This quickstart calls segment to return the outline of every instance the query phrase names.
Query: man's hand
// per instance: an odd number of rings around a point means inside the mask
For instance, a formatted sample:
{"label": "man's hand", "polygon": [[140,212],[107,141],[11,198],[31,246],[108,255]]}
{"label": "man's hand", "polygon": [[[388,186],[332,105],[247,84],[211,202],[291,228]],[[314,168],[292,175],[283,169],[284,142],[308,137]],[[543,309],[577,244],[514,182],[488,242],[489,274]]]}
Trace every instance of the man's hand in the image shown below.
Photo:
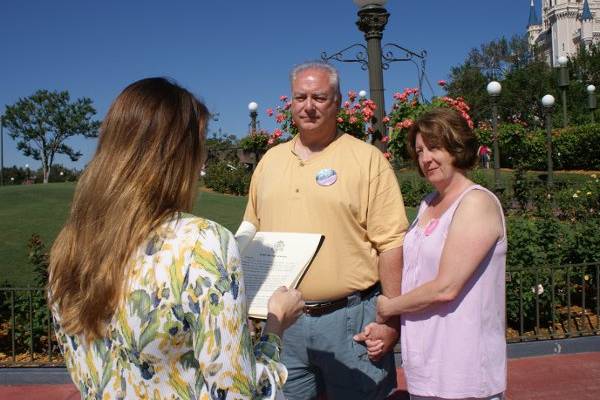
{"label": "man's hand", "polygon": [[365,342],[367,349],[367,354],[372,361],[379,361],[383,355],[392,350],[398,340],[399,336],[398,330],[392,326],[390,326],[390,321],[396,326],[397,320],[393,319],[384,324],[372,323],[365,326],[364,330],[353,337],[354,340],[360,342]]}

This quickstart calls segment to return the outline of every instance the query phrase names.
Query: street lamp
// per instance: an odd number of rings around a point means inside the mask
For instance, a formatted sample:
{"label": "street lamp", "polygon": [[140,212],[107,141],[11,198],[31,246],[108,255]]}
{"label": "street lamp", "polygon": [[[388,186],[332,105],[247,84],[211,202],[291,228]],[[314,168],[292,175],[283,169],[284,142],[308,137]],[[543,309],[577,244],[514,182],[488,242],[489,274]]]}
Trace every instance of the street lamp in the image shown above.
{"label": "street lamp", "polygon": [[551,120],[553,108],[555,102],[555,98],[552,95],[548,94],[543,96],[541,101],[544,109],[546,130],[547,158],[547,185],[550,190],[553,186],[553,174],[552,151],[552,120]]}
{"label": "street lamp", "polygon": [[492,106],[492,118],[493,140],[494,173],[494,180],[496,192],[498,192],[500,188],[500,175],[499,171],[500,167],[500,159],[498,139],[497,123],[498,117],[497,103],[497,99],[501,92],[502,88],[500,83],[496,81],[492,81],[488,83],[486,88],[487,92],[490,97]]}
{"label": "street lamp", "polygon": [[[376,104],[374,123],[372,135],[372,143],[382,151],[386,151],[386,144],[381,140],[384,135],[385,129],[384,119],[385,115],[385,110],[383,76],[383,70],[387,70],[391,62],[410,61],[416,64],[419,72],[419,89],[424,77],[426,51],[418,53],[405,48],[393,43],[388,43],[382,46],[381,41],[386,24],[390,15],[385,8],[386,0],[352,0],[359,8],[357,13],[358,17],[356,24],[364,34],[367,45],[355,43],[330,55],[325,52],[321,53],[321,60],[326,61],[334,60],[342,62],[359,63],[363,70],[368,70],[369,78],[370,99]],[[348,58],[345,53],[358,49],[355,57]],[[394,51],[402,51],[402,57],[395,57]],[[417,63],[416,59],[420,60],[421,67]]]}
{"label": "street lamp", "polygon": [[354,2],[359,8],[357,26],[364,34],[367,45],[370,97],[376,103],[375,116],[375,132],[373,136],[373,144],[385,152],[386,147],[381,138],[385,129],[383,120],[385,113],[382,56],[381,39],[390,14],[384,7],[386,0],[354,0]]}
{"label": "street lamp", "polygon": [[563,113],[563,127],[566,127],[568,123],[567,110],[567,105],[566,90],[569,85],[569,75],[567,66],[568,60],[566,56],[561,56],[558,58],[559,72],[558,85],[561,90],[562,103]]}
{"label": "street lamp", "polygon": [[253,101],[248,104],[248,109],[250,113],[251,123],[250,122],[251,133],[255,133],[257,129],[257,118],[258,112],[257,114],[258,104]]}
{"label": "street lamp", "polygon": [[591,113],[591,119],[592,123],[595,123],[595,120],[594,113],[597,107],[595,92],[596,87],[593,85],[588,85],[586,89],[588,93],[588,107]]}
{"label": "street lamp", "polygon": [[367,95],[367,92],[364,90],[360,90],[358,94],[360,99],[365,99]]}
{"label": "street lamp", "polygon": [[25,164],[26,174],[26,182],[28,185],[29,181],[29,177],[30,173],[29,168],[29,164]]}

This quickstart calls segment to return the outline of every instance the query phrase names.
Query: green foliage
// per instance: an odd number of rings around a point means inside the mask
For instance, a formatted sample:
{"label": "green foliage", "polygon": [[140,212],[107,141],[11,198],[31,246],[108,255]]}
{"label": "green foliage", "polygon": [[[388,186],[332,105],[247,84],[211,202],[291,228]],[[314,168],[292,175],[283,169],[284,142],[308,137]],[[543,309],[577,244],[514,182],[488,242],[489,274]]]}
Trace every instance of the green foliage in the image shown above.
{"label": "green foliage", "polygon": [[[560,99],[560,89],[557,84],[558,68],[553,68],[543,60],[529,53],[526,36],[515,36],[509,41],[503,38],[482,44],[480,48],[471,50],[463,63],[451,69],[448,83],[446,89],[449,96],[463,98],[474,109],[471,115],[476,125],[492,118],[491,101],[485,90],[486,84],[493,79],[502,83],[502,94],[497,98],[500,121],[511,122],[521,121],[534,128],[542,127],[543,110],[540,101],[542,96],[549,93]],[[588,49],[582,47],[576,56],[569,59],[568,68],[570,81],[567,91],[568,120],[572,126],[591,122],[591,114],[587,106],[587,94],[585,89],[588,84],[600,82],[600,44],[595,44]],[[563,126],[561,105],[557,105],[552,119],[555,127]],[[596,116],[600,118],[600,110],[596,110]]]}
{"label": "green foliage", "polygon": [[400,179],[400,186],[403,199],[405,206],[410,207],[418,207],[423,199],[426,195],[433,191],[433,189],[429,183],[424,179],[414,178],[416,179]]}
{"label": "green foliage", "polygon": [[[28,352],[32,347],[34,352],[42,352],[48,349],[48,329],[50,323],[46,297],[46,287],[48,280],[48,253],[38,234],[33,234],[27,245],[29,252],[29,262],[33,268],[35,285],[31,286],[36,289],[27,291],[15,290],[14,298],[7,290],[0,298],[0,320],[9,322],[13,311],[15,318],[15,324],[13,328],[15,333],[15,347],[17,353]],[[0,342],[0,352],[7,353],[13,349],[9,349],[9,340]]]}
{"label": "green foliage", "polygon": [[236,149],[237,151],[237,139],[235,135],[223,135],[219,133],[214,133],[206,139],[207,155],[207,164],[217,160],[224,160],[233,161],[237,159]]}
{"label": "green foliage", "polygon": [[[591,169],[596,170],[600,169],[600,124],[586,124],[588,125],[574,126],[554,130],[552,134],[553,148],[552,154],[554,169],[570,170],[575,169]],[[500,156],[500,164],[502,168],[522,168],[532,170],[545,170],[547,166],[546,132],[542,129],[530,130],[524,124],[499,124],[498,129],[498,137]],[[485,125],[475,130],[481,144],[485,144],[492,147],[493,133],[489,126]]]}
{"label": "green foliage", "polygon": [[43,90],[39,90],[27,98],[20,98],[15,104],[7,106],[3,124],[9,129],[9,134],[17,143],[17,148],[26,156],[42,162],[44,184],[48,182],[48,175],[56,154],[63,154],[69,157],[71,161],[76,161],[83,155],[66,144],[68,138],[78,135],[90,138],[96,137],[100,123],[91,119],[97,113],[92,105],[92,100],[88,98],[81,98],[71,102],[69,93],[65,91],[60,92]]}
{"label": "green foliage", "polygon": [[206,169],[206,174],[204,177],[204,182],[205,186],[217,192],[222,193],[238,195],[246,195],[249,189],[251,174],[243,164],[234,162],[223,161],[219,161],[214,163],[209,164]]}

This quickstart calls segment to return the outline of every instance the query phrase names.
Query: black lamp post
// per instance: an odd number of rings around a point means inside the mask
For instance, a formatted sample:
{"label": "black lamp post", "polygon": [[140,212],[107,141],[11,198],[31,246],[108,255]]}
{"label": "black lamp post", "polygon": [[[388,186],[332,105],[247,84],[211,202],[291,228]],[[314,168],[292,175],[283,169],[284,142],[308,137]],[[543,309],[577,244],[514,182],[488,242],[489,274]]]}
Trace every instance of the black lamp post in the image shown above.
{"label": "black lamp post", "polygon": [[555,102],[555,98],[552,95],[548,94],[543,96],[541,101],[543,106],[545,116],[546,134],[547,156],[547,185],[550,190],[553,186],[553,173],[552,150],[552,115],[553,107]]}
{"label": "black lamp post", "polygon": [[491,100],[492,110],[492,118],[493,140],[494,173],[494,181],[496,193],[500,191],[500,159],[498,139],[498,131],[497,126],[498,116],[497,103],[497,99],[501,92],[502,88],[500,83],[496,81],[492,81],[487,85],[486,89]]}
{"label": "black lamp post", "polygon": [[588,85],[586,89],[588,93],[588,109],[590,110],[591,116],[591,122],[595,124],[595,118],[594,113],[597,107],[597,102],[595,94],[595,89],[597,88],[593,85]]}
{"label": "black lamp post", "polygon": [[248,104],[248,107],[249,113],[251,120],[250,125],[250,129],[251,133],[256,133],[257,129],[257,118],[258,112],[257,114],[258,104],[253,101]]}
{"label": "black lamp post", "polygon": [[375,103],[377,107],[375,111],[375,132],[372,143],[383,151],[385,151],[386,145],[381,140],[385,130],[385,126],[383,120],[385,113],[382,55],[381,41],[386,24],[390,15],[384,7],[386,0],[354,0],[354,3],[359,6],[357,26],[364,34],[367,46],[370,97]]}
{"label": "black lamp post", "polygon": [[558,58],[559,72],[558,85],[561,90],[562,105],[563,117],[563,127],[566,127],[568,123],[567,108],[567,103],[566,90],[569,85],[569,74],[567,66],[568,60],[566,56],[561,56]]}
{"label": "black lamp post", "polygon": [[[386,24],[390,15],[385,8],[386,0],[352,0],[359,7],[357,25],[364,34],[367,46],[360,44],[353,44],[331,55],[323,52],[320,58],[325,61],[334,60],[342,62],[349,62],[360,63],[363,70],[368,70],[370,95],[376,106],[375,115],[374,131],[372,135],[372,144],[386,152],[387,145],[381,140],[386,131],[384,120],[385,113],[383,71],[389,68],[390,63],[400,61],[410,61],[416,64],[419,72],[419,86],[424,78],[426,51],[417,53],[393,43],[389,43],[382,46],[381,41]],[[347,58],[343,53],[356,48],[360,49],[354,58]],[[382,51],[387,48],[400,51],[404,54],[399,58],[395,56],[392,50]],[[421,65],[417,64],[416,59],[420,59]]]}

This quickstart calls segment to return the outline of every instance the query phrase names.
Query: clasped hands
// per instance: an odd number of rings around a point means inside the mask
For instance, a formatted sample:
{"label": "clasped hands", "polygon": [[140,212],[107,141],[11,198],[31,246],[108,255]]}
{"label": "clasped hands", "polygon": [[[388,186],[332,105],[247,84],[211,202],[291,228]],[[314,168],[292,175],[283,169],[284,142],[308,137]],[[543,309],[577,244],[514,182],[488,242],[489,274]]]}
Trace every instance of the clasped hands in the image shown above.
{"label": "clasped hands", "polygon": [[381,294],[377,299],[377,312],[375,322],[369,324],[364,327],[363,331],[355,335],[353,339],[358,342],[364,342],[366,346],[368,357],[373,361],[377,361],[381,359],[383,355],[392,350],[398,340],[399,334],[398,325],[395,319],[389,320],[390,316],[386,314],[386,305],[389,299]]}

